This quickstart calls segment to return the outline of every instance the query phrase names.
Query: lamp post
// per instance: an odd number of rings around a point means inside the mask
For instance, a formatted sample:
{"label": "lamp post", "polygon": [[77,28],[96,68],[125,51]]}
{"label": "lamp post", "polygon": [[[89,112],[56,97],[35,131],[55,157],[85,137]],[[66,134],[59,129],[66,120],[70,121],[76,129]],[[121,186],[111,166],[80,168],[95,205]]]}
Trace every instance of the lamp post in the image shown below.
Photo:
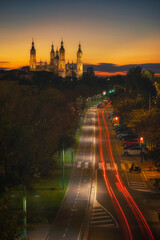
{"label": "lamp post", "polygon": [[119,118],[120,117],[116,116],[114,118],[114,125],[119,125]]}
{"label": "lamp post", "polygon": [[24,220],[24,228],[23,232],[24,240],[26,240],[26,234],[27,236],[26,231],[27,218],[26,214],[27,212],[26,197],[26,188],[24,185],[23,196],[23,206]]}
{"label": "lamp post", "polygon": [[142,162],[142,149],[143,137],[140,137],[140,141],[141,151],[141,164]]}
{"label": "lamp post", "polygon": [[71,158],[72,166],[73,168],[73,160],[74,154],[73,149],[72,147],[71,154]]}
{"label": "lamp post", "polygon": [[62,188],[64,191],[64,144],[63,142],[62,149]]}

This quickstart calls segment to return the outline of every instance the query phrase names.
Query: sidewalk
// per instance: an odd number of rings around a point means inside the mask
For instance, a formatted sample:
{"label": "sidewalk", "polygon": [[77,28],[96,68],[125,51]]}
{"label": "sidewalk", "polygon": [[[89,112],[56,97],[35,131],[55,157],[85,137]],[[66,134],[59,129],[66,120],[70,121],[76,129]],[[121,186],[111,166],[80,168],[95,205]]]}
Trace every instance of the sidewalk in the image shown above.
{"label": "sidewalk", "polygon": [[35,226],[35,230],[28,232],[27,236],[29,239],[30,240],[43,240],[47,239],[47,235],[48,235],[50,229],[50,225],[49,224],[45,224],[41,223],[43,224],[38,224]]}
{"label": "sidewalk", "polygon": [[[159,172],[157,167],[156,167],[151,159],[145,159],[143,158],[141,163],[141,157],[136,156],[130,156],[130,157],[129,161],[131,165],[133,162],[135,166],[139,166],[141,169],[141,174],[143,174],[144,180],[147,184],[149,186],[146,188],[149,188],[151,192],[156,193],[160,193],[160,172]],[[134,182],[132,178],[132,181]],[[137,174],[136,176],[138,176]],[[136,183],[136,180],[135,181]]]}
{"label": "sidewalk", "polygon": [[141,167],[142,171],[143,174],[148,184],[148,186],[153,192],[160,193],[160,173],[158,170],[157,172],[157,167],[154,165],[152,160],[150,159],[146,159],[148,160],[143,160],[142,164],[140,161],[139,166]]}

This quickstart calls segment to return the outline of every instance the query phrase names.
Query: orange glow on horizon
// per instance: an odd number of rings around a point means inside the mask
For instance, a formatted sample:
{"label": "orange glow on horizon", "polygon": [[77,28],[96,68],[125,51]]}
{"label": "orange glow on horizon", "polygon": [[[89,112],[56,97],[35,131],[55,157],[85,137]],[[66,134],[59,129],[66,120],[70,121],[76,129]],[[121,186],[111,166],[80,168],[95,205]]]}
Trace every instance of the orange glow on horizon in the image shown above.
{"label": "orange glow on horizon", "polygon": [[126,72],[115,72],[113,73],[107,72],[95,71],[95,75],[98,76],[104,77],[111,76],[120,75],[124,75],[124,76],[128,73]]}

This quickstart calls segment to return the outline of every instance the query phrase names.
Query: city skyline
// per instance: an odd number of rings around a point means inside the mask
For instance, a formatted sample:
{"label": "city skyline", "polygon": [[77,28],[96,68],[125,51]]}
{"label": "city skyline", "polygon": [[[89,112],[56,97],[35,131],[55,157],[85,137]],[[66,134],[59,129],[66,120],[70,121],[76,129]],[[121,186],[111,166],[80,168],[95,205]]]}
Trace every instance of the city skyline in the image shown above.
{"label": "city skyline", "polygon": [[[30,0],[26,2],[17,0],[13,2],[9,0],[1,3],[0,18],[1,33],[0,40],[0,67],[9,68],[14,68],[29,65],[29,57],[30,43],[33,37],[37,51],[37,60],[40,60],[49,62],[49,53],[52,40],[55,50],[59,47],[59,40],[63,38],[66,50],[66,61],[76,62],[76,58],[75,49],[77,49],[77,45],[80,41],[83,47],[84,56],[84,65],[93,65],[98,66],[102,64],[109,64],[117,66],[153,64],[151,65],[160,63],[159,57],[160,41],[160,26],[159,28],[160,16],[159,12],[160,2],[157,0],[151,1],[137,0],[133,2],[124,0],[120,2],[116,0],[109,2],[101,0],[99,2],[93,1],[83,1],[79,2],[69,1],[53,2],[49,0],[45,2],[35,0],[33,4]],[[96,71],[99,76],[108,72],[108,67],[103,71]],[[108,75],[116,72],[109,70]],[[124,74],[126,70],[122,71],[116,71]],[[155,73],[160,73],[160,67],[159,70]]]}

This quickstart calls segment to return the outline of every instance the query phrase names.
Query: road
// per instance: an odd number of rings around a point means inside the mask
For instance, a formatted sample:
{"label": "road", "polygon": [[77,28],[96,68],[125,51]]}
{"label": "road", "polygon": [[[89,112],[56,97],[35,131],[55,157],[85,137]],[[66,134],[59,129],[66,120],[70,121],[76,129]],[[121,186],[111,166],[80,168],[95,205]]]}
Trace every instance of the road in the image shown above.
{"label": "road", "polygon": [[97,115],[96,136],[96,161],[98,165],[97,172],[97,191],[94,203],[98,202],[105,212],[111,215],[110,219],[101,215],[94,215],[94,204],[93,205],[93,211],[90,218],[90,223],[88,237],[87,239],[107,239],[159,239],[160,223],[157,214],[155,206],[160,206],[159,195],[152,192],[148,187],[146,180],[142,174],[129,173],[129,168],[132,163],[130,158],[123,157],[121,156],[122,148],[120,140],[117,140],[112,124],[109,122],[107,114],[103,113],[103,111],[99,111]]}
{"label": "road", "polygon": [[160,199],[158,194],[154,193],[149,189],[145,176],[142,174],[129,173],[129,168],[132,163],[132,158],[121,156],[122,148],[120,140],[117,139],[111,123],[109,122],[107,113],[97,110],[93,108],[88,111],[85,118],[79,148],[77,152],[76,162],[73,171],[70,183],[65,197],[56,219],[47,237],[47,240],[56,239],[81,240],[126,239],[143,240],[152,239],[160,239],[160,222],[157,213],[157,209],[160,208]]}
{"label": "road", "polygon": [[76,160],[72,174],[69,186],[63,202],[56,219],[47,237],[47,240],[59,240],[63,239],[68,240],[82,239],[87,210],[88,210],[90,199],[91,186],[93,177],[92,176],[93,172],[92,168],[93,164],[92,148],[93,144],[93,126],[94,126],[92,114],[87,114],[84,120],[83,128],[81,137],[77,153]]}

